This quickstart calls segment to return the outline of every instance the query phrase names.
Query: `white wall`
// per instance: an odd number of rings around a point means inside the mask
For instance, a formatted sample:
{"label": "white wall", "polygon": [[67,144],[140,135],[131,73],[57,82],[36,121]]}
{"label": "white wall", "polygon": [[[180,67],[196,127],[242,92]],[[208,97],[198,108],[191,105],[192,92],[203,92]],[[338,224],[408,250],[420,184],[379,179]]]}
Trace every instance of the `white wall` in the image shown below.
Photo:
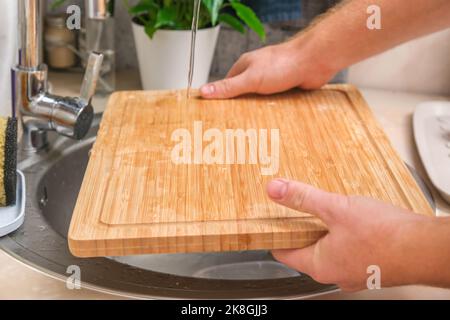
{"label": "white wall", "polygon": [[361,87],[388,89],[398,91],[418,92],[423,93],[450,95],[450,28],[443,31],[409,42],[386,52],[357,64],[350,68],[349,73],[349,82]]}

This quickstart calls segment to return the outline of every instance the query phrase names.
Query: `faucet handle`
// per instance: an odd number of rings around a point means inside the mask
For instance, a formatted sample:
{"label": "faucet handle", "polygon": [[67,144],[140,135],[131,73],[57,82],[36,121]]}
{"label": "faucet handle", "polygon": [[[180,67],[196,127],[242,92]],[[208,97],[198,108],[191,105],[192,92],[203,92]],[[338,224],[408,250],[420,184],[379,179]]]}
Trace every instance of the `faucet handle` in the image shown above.
{"label": "faucet handle", "polygon": [[58,107],[53,109],[51,118],[52,128],[61,134],[74,139],[81,139],[86,135],[90,128],[94,116],[94,112],[91,101],[96,89],[97,82],[100,76],[101,67],[103,60],[103,55],[98,53],[92,52],[89,57],[79,97],[78,98],[62,97],[53,97],[53,100],[57,101]]}
{"label": "faucet handle", "polygon": [[101,68],[103,60],[104,55],[96,52],[92,52],[89,56],[84,77],[83,80],[80,93],[80,98],[86,105],[90,104],[92,98],[95,93],[98,79],[99,80]]}

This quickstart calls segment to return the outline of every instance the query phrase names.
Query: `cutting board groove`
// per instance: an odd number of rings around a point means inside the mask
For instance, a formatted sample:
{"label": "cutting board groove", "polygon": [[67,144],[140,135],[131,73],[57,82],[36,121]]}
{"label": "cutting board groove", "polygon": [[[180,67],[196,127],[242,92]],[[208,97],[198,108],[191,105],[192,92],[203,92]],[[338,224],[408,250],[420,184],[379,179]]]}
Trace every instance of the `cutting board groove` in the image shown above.
{"label": "cutting board groove", "polygon": [[[333,85],[320,90],[305,92],[297,90],[273,96],[248,96],[234,100],[208,101],[197,98],[187,103],[184,91],[146,92],[120,92],[111,96],[95,142],[74,212],[69,232],[69,244],[72,254],[83,257],[159,253],[218,251],[304,247],[311,244],[327,232],[325,225],[315,217],[276,205],[268,199],[265,193],[265,184],[276,176],[299,180],[329,191],[345,194],[370,196],[422,214],[433,215],[432,210],[413,178],[394,149],[357,89],[348,85]],[[182,128],[193,134],[214,128],[223,133],[228,129],[256,130],[267,129],[268,154],[274,156],[271,143],[277,140],[270,130],[279,130],[279,169],[264,175],[265,164],[249,164],[249,145],[246,145],[246,164],[177,164],[172,161],[171,153],[178,142],[172,139],[175,131]],[[203,150],[209,142],[204,141],[198,150]],[[192,148],[199,146],[192,138]]]}

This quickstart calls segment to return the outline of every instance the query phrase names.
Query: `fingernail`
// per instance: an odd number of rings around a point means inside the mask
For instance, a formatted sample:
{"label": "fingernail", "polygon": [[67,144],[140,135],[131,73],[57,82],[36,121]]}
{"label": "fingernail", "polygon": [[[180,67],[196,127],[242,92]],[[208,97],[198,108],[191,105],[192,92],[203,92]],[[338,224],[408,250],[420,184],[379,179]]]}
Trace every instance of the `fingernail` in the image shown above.
{"label": "fingernail", "polygon": [[268,183],[267,188],[267,192],[270,197],[274,199],[282,199],[286,195],[288,187],[288,181],[286,180],[280,179],[276,179]]}
{"label": "fingernail", "polygon": [[214,85],[212,84],[207,84],[202,87],[201,90],[202,95],[206,96],[210,96],[214,94],[216,90]]}

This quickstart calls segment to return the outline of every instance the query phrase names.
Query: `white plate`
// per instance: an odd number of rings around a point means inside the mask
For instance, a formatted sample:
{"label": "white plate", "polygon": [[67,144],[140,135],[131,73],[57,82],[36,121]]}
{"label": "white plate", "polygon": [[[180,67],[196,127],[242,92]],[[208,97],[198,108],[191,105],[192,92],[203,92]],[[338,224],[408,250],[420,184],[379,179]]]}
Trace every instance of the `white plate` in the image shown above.
{"label": "white plate", "polygon": [[415,140],[421,159],[431,181],[446,201],[450,203],[450,101],[432,101],[419,104],[415,111],[413,121]]}
{"label": "white plate", "polygon": [[25,182],[25,178],[22,172],[17,169],[17,181],[16,204],[12,206],[4,207],[0,207],[0,238],[18,229],[23,223],[25,215],[25,201],[26,197]]}

